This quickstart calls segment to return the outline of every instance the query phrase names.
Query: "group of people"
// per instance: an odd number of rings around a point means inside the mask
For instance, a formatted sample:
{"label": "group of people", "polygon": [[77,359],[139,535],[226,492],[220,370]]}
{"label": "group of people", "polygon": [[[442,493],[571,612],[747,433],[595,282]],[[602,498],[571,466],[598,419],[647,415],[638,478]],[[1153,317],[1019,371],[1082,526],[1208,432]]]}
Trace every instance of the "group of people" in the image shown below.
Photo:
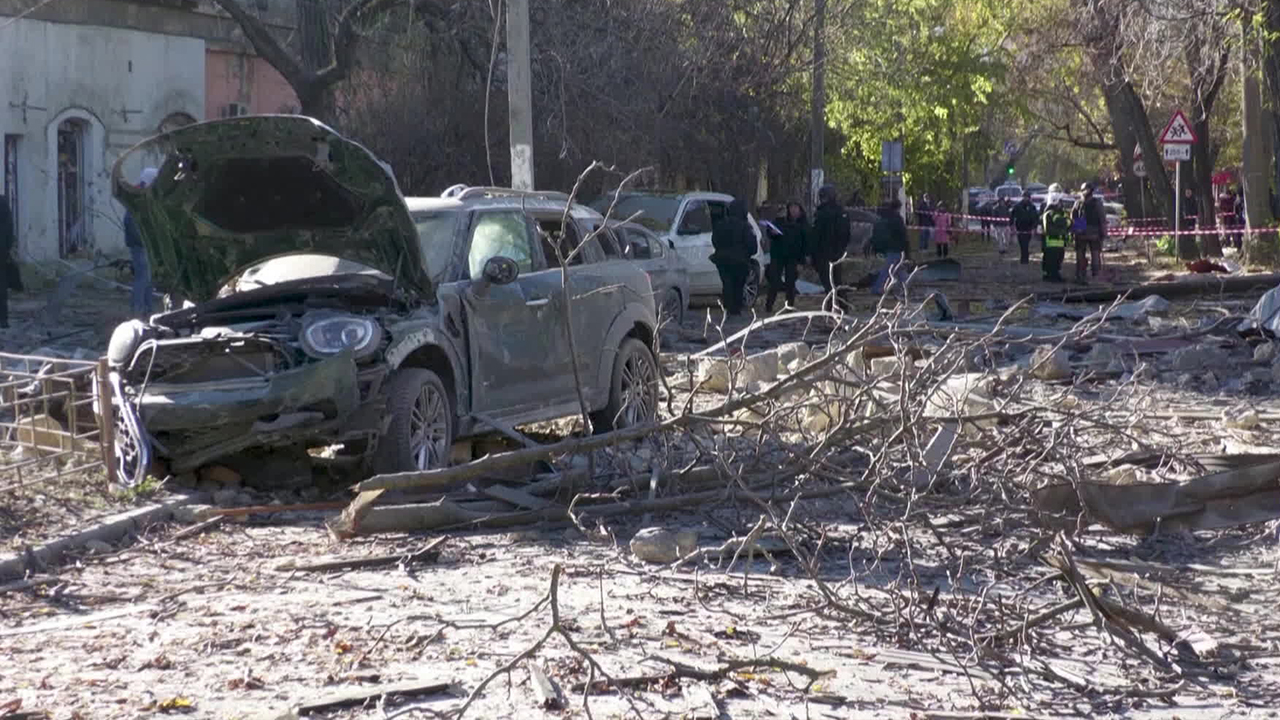
{"label": "group of people", "polygon": [[[1076,251],[1075,282],[1083,284],[1100,273],[1102,244],[1107,235],[1105,208],[1091,183],[1083,183],[1080,189],[1081,197],[1068,208],[1064,202],[1067,196],[1051,189],[1044,208],[1038,208],[1032,200],[1030,190],[1024,190],[1018,203],[1013,203],[1007,196],[981,205],[978,209],[983,239],[993,241],[1000,255],[1007,253],[1011,237],[1017,236],[1020,264],[1029,265],[1031,244],[1035,235],[1041,235],[1042,251],[1041,267],[1043,279],[1052,282],[1064,282],[1061,272],[1067,244],[1074,243]],[[920,249],[926,251],[931,238],[937,246],[938,257],[945,257],[949,250],[952,218],[942,203],[934,204],[926,193],[916,207],[916,219],[920,229]]]}
{"label": "group of people", "polygon": [[[764,269],[767,288],[766,311],[772,313],[779,293],[785,294],[787,304],[794,307],[799,267],[808,260],[827,292],[842,285],[840,266],[836,263],[845,253],[851,239],[850,220],[847,210],[838,202],[836,187],[827,184],[818,191],[819,202],[811,224],[803,204],[796,200],[788,201],[771,220],[767,219],[769,208],[760,207],[761,231],[769,237],[770,264]],[[722,284],[722,302],[727,313],[732,316],[740,315],[745,309],[744,287],[749,277],[751,259],[759,248],[750,226],[745,204],[736,199],[729,206],[726,216],[714,224],[712,235],[713,253],[710,260],[716,265]]]}

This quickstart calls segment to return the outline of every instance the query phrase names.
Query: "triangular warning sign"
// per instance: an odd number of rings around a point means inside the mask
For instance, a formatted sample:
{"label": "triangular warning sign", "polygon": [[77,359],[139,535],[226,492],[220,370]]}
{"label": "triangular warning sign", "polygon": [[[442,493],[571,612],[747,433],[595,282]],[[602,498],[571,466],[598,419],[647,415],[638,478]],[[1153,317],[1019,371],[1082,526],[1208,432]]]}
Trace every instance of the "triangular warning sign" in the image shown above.
{"label": "triangular warning sign", "polygon": [[1160,137],[1159,142],[1166,144],[1190,144],[1195,143],[1197,139],[1186,116],[1179,109],[1173,116]]}

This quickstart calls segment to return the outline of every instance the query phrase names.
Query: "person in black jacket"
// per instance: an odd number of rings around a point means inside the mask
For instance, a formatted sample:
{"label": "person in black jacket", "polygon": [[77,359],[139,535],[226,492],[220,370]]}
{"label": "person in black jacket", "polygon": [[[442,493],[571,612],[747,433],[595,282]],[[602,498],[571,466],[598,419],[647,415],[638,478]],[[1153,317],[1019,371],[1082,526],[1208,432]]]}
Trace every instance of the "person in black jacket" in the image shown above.
{"label": "person in black jacket", "polygon": [[795,308],[797,268],[807,253],[809,231],[807,217],[803,207],[798,201],[792,200],[787,203],[784,213],[777,218],[776,224],[782,235],[774,237],[770,250],[770,261],[767,271],[769,286],[765,309],[767,313],[772,313],[779,289],[784,289],[788,306]]}
{"label": "person in black jacket", "polygon": [[845,255],[851,238],[850,220],[847,210],[838,202],[836,188],[832,185],[824,185],[818,192],[819,206],[815,211],[810,250],[813,267],[819,276],[822,285],[827,294],[844,284],[841,277],[841,269],[837,262]]}
{"label": "person in black jacket", "polygon": [[744,301],[743,290],[748,276],[750,259],[756,252],[756,241],[750,227],[745,203],[736,199],[729,204],[726,216],[714,226],[712,234],[713,253],[710,259],[716,266],[722,282],[722,302],[727,313],[732,316],[739,315],[743,310]]}
{"label": "person in black jacket", "polygon": [[886,203],[880,210],[880,218],[873,228],[871,241],[875,252],[884,255],[886,260],[871,288],[872,293],[878,295],[883,293],[892,270],[904,260],[910,258],[910,251],[905,223],[901,215],[901,201],[895,198]]}
{"label": "person in black jacket", "polygon": [[1040,213],[1032,201],[1030,190],[1024,190],[1020,201],[1010,211],[1013,226],[1016,233],[1020,251],[1020,263],[1024,265],[1029,264],[1030,243],[1033,234],[1040,223]]}
{"label": "person in black jacket", "polygon": [[12,251],[16,240],[9,203],[6,196],[0,194],[0,328],[9,328],[8,309],[8,293],[12,284],[16,289],[20,289],[20,284],[13,281],[17,276],[17,269],[13,259]]}

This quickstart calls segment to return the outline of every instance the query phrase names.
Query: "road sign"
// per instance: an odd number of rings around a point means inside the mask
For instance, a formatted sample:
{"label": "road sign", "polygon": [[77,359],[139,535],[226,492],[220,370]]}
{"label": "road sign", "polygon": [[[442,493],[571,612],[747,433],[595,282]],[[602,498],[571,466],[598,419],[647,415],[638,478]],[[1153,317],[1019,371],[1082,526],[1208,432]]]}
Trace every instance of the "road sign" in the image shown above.
{"label": "road sign", "polygon": [[1147,172],[1145,166],[1145,162],[1141,160],[1135,160],[1133,167],[1133,173],[1136,177],[1143,178],[1147,177]]}
{"label": "road sign", "polygon": [[1142,150],[1140,145],[1135,145],[1133,153],[1133,160],[1138,161],[1142,159],[1143,155]]}
{"label": "road sign", "polygon": [[1163,144],[1194,144],[1197,140],[1191,125],[1184,114],[1179,109],[1173,116],[1158,141]]}
{"label": "road sign", "polygon": [[900,141],[882,141],[882,147],[881,170],[885,172],[895,173],[899,173],[903,172],[903,143]]}
{"label": "road sign", "polygon": [[1187,161],[1191,160],[1191,145],[1187,144],[1165,144],[1163,147],[1163,157],[1165,161]]}

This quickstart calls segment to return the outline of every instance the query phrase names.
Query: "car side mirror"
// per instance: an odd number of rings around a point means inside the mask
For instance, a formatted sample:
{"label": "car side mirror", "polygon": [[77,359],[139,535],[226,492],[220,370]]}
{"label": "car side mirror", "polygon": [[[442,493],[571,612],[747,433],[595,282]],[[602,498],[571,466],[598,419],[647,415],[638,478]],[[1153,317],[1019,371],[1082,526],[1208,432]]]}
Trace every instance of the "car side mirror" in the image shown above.
{"label": "car side mirror", "polygon": [[494,256],[485,261],[482,271],[482,275],[485,280],[494,285],[504,285],[512,283],[519,277],[519,265],[515,260],[502,256]]}
{"label": "car side mirror", "polygon": [[667,241],[668,247],[673,250],[677,249],[676,248],[676,245],[672,239],[668,238]]}

